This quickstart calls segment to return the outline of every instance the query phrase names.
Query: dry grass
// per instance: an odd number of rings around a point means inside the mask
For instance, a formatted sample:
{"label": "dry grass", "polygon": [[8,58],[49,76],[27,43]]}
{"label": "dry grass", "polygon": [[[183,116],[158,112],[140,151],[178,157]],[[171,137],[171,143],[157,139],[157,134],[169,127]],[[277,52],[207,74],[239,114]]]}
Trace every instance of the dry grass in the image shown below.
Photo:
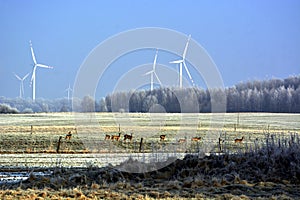
{"label": "dry grass", "polygon": [[155,171],[135,174],[119,171],[114,168],[109,167],[99,168],[95,167],[87,168],[56,168],[53,175],[49,177],[33,177],[21,183],[12,185],[3,185],[0,194],[1,199],[18,198],[22,195],[25,199],[36,198],[57,198],[98,199],[102,198],[127,199],[146,199],[167,198],[178,199],[186,198],[190,199],[195,198],[236,199],[251,199],[255,198],[264,199],[296,199],[300,197],[300,140],[298,134],[291,134],[286,142],[279,139],[272,135],[267,138],[264,146],[254,149],[250,152],[233,154],[213,155],[200,158],[198,156],[188,155],[182,160],[178,160],[163,168]]}

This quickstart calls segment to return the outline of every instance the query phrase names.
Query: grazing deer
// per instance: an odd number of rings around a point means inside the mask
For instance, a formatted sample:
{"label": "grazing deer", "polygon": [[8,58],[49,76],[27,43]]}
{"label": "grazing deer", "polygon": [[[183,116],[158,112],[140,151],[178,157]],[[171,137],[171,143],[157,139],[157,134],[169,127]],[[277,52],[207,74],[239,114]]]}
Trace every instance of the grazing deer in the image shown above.
{"label": "grazing deer", "polygon": [[178,143],[185,143],[186,141],[187,140],[182,138],[178,140]]}
{"label": "grazing deer", "polygon": [[237,139],[239,138],[235,139],[235,143],[242,143],[242,142],[244,138],[243,136],[241,139]]}
{"label": "grazing deer", "polygon": [[133,137],[131,132],[131,135],[127,134],[124,135],[124,141],[128,140],[127,139],[131,141]]}
{"label": "grazing deer", "polygon": [[107,135],[105,135],[105,140],[109,140],[110,139],[110,135],[105,134]]}
{"label": "grazing deer", "polygon": [[192,141],[196,141],[197,142],[201,140],[201,137],[194,137],[190,140]]}
{"label": "grazing deer", "polygon": [[221,139],[223,138],[219,137],[218,141],[219,139],[219,144],[224,143],[226,141]]}
{"label": "grazing deer", "polygon": [[164,141],[166,136],[167,135],[160,135],[160,141]]}
{"label": "grazing deer", "polygon": [[66,136],[65,135],[65,139],[66,139],[70,140],[72,136],[72,134],[70,130]]}
{"label": "grazing deer", "polygon": [[114,140],[119,141],[121,133],[120,131],[119,134],[120,135],[113,135],[111,136],[111,140]]}

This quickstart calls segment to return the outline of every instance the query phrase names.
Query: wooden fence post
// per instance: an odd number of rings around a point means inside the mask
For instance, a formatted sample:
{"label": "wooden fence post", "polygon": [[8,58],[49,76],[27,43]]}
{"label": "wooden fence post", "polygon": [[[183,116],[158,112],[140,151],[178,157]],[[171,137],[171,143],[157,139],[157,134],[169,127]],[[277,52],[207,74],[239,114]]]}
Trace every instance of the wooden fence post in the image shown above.
{"label": "wooden fence post", "polygon": [[140,141],[139,152],[141,152],[143,143],[143,139],[142,137]]}
{"label": "wooden fence post", "polygon": [[58,142],[56,152],[59,153],[59,150],[61,142],[62,136],[60,136]]}
{"label": "wooden fence post", "polygon": [[222,143],[221,145],[222,140],[219,136],[219,153],[223,152],[222,151],[222,145],[221,147]]}

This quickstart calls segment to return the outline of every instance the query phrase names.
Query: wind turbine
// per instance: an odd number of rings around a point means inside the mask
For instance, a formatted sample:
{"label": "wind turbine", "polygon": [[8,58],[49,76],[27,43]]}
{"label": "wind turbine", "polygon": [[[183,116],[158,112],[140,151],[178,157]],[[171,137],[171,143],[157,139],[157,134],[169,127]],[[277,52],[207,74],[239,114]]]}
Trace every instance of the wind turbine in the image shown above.
{"label": "wind turbine", "polygon": [[24,90],[23,81],[27,78],[30,73],[28,73],[22,78],[16,74],[14,73],[15,76],[20,82],[19,96],[21,99],[24,95]]}
{"label": "wind turbine", "polygon": [[149,75],[149,74],[151,75],[150,82],[151,86],[150,84],[150,88],[151,92],[153,90],[153,86],[154,76],[154,74],[156,78],[160,84],[161,86],[161,82],[156,73],[155,70],[157,58],[158,50],[156,50],[155,58],[154,59],[153,66],[152,70],[144,74],[145,75]]}
{"label": "wind turbine", "polygon": [[42,64],[37,63],[34,53],[31,41],[29,41],[30,43],[31,52],[33,61],[34,62],[32,75],[31,79],[32,91],[32,98],[34,102],[35,100],[35,94],[36,78],[36,71],[37,67],[47,68],[52,69],[53,67]]}
{"label": "wind turbine", "polygon": [[194,86],[194,82],[188,69],[185,62],[185,56],[186,58],[187,49],[189,44],[190,38],[191,40],[191,35],[189,35],[188,38],[184,51],[182,57],[182,59],[178,60],[172,61],[169,63],[175,64],[179,64],[179,87],[182,88],[182,67],[184,66],[185,69],[188,75],[190,80],[191,80],[193,86]]}
{"label": "wind turbine", "polygon": [[69,102],[70,98],[70,92],[72,92],[72,90],[70,86],[70,83],[69,86],[65,91],[66,91],[68,96],[67,97]]}

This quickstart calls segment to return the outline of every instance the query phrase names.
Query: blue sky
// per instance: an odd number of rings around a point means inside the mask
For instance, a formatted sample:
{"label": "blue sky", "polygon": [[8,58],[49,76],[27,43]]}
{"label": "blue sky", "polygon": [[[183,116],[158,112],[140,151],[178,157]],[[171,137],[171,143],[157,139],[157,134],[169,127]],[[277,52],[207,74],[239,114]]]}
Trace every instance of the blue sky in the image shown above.
{"label": "blue sky", "polygon": [[[59,98],[67,96],[65,90],[69,84],[73,84],[80,66],[91,51],[100,43],[109,37],[127,30],[145,27],[161,27],[175,30],[187,35],[191,34],[193,39],[203,46],[216,64],[222,76],[225,86],[231,86],[242,81],[266,79],[274,77],[281,78],[300,74],[300,1],[295,0],[279,1],[178,1],[141,0],[137,1],[77,1],[72,0],[58,1],[44,1],[0,0],[0,96],[15,97],[19,96],[19,81],[14,77],[13,72],[23,76],[32,70],[32,62],[28,40],[32,40],[33,45],[38,62],[54,66],[54,70],[44,69],[37,69],[37,98]],[[116,77],[107,78],[107,84],[101,85],[102,91],[96,98],[104,95],[112,90],[115,79],[131,67],[122,68],[121,72],[116,68]],[[155,52],[154,50],[145,52],[139,62],[133,61],[132,65],[152,62]],[[29,85],[30,77],[24,83],[26,97],[31,97],[31,89]],[[164,62],[161,55],[157,62]],[[131,64],[129,59],[127,66]]]}

